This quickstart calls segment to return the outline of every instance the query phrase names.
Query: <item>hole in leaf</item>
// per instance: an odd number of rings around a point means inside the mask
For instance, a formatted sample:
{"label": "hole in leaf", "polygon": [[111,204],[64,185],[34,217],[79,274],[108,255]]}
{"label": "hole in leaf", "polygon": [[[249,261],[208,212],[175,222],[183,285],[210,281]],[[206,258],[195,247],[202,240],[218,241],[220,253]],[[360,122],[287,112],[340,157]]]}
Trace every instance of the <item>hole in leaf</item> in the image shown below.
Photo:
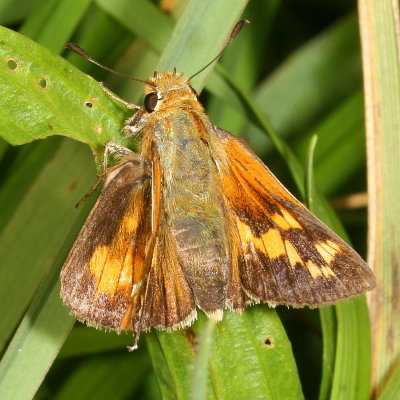
{"label": "hole in leaf", "polygon": [[11,58],[8,58],[6,62],[7,66],[10,70],[15,71],[18,67],[17,59],[9,57]]}
{"label": "hole in leaf", "polygon": [[97,103],[97,99],[94,97],[92,97],[90,98],[84,102],[85,107],[90,108],[88,109],[95,107]]}
{"label": "hole in leaf", "polygon": [[101,134],[102,132],[102,127],[99,125],[95,125],[94,124],[93,129],[96,134]]}
{"label": "hole in leaf", "polygon": [[274,341],[273,337],[269,336],[265,339],[264,344],[267,349],[271,349],[274,348]]}
{"label": "hole in leaf", "polygon": [[48,85],[47,79],[42,77],[38,79],[37,82],[38,87],[42,89],[46,89]]}

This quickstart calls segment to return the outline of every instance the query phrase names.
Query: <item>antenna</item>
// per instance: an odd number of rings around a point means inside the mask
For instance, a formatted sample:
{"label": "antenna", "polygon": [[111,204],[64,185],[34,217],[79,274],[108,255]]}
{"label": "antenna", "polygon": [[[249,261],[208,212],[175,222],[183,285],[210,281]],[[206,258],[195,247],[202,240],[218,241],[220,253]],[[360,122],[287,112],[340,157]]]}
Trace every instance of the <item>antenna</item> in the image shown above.
{"label": "antenna", "polygon": [[119,76],[146,84],[147,85],[154,86],[152,87],[157,88],[157,86],[151,82],[135,78],[126,74],[119,72],[108,67],[104,65],[97,61],[84,51],[81,47],[74,43],[68,43],[63,47],[73,51],[84,58],[96,65]]}
{"label": "antenna", "polygon": [[228,46],[232,43],[235,38],[239,33],[245,24],[250,23],[250,21],[245,19],[243,19],[236,23],[236,24],[233,29],[227,42],[216,56],[208,63],[198,71],[189,78],[189,82],[190,81],[195,77],[206,69],[214,62],[219,58]]}

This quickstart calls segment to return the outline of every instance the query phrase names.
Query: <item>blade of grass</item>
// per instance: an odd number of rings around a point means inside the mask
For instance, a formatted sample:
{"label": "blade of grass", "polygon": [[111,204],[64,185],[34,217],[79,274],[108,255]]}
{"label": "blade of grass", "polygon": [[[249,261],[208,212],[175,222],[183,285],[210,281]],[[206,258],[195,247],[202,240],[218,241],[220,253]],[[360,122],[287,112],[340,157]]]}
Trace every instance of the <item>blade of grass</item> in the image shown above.
{"label": "blade of grass", "polygon": [[53,279],[48,281],[46,285],[38,293],[21,323],[0,363],[0,398],[18,400],[31,399],[36,392],[44,377],[50,367],[62,344],[71,330],[75,320],[61,304],[59,297],[59,285],[54,284],[58,279],[58,274],[53,272]]}
{"label": "blade of grass", "polygon": [[174,22],[150,1],[142,0],[137,0],[134,2],[127,0],[114,0],[112,3],[107,0],[96,0],[96,3],[105,11],[115,18],[123,26],[146,41],[151,48],[157,53],[161,53],[167,44],[168,38],[174,27]]}
{"label": "blade of grass", "polygon": [[[0,290],[2,297],[0,304],[0,311],[2,315],[2,322],[0,326],[0,342],[3,346],[15,328],[37,288],[38,284],[53,266],[53,261],[55,256],[75,221],[82,222],[92,203],[88,201],[84,208],[78,212],[74,207],[75,203],[87,190],[93,182],[95,178],[92,159],[87,149],[76,143],[67,142],[61,145],[53,155],[52,161],[48,163],[29,188],[29,195],[21,201],[17,211],[9,221],[1,233],[1,240],[0,255],[2,262],[2,267],[0,271]],[[87,166],[83,171],[80,167],[86,162]],[[28,178],[30,171],[26,171]]]}
{"label": "blade of grass", "polygon": [[314,204],[315,191],[314,180],[314,154],[318,139],[318,135],[313,135],[311,138],[308,150],[307,158],[306,175],[305,187],[306,199],[306,203],[308,208],[313,212]]}
{"label": "blade of grass", "polygon": [[7,152],[1,162],[0,167],[3,177],[3,182],[1,186],[0,195],[1,212],[0,217],[0,231],[1,233],[14,214],[23,200],[30,188],[30,182],[34,181],[39,175],[45,166],[48,160],[56,151],[60,144],[59,138],[53,138],[49,140],[27,145],[22,148],[15,149],[10,146]]}
{"label": "blade of grass", "polygon": [[346,302],[339,303],[335,307],[338,327],[336,349],[335,366],[330,399],[334,400],[345,399],[369,399],[370,368],[371,364],[370,335],[370,326],[367,306],[364,295]]}
{"label": "blade of grass", "polygon": [[82,19],[82,17],[88,8],[92,0],[43,0],[40,4],[29,17],[20,29],[20,33],[29,37],[34,38],[38,42],[55,52],[59,52],[76,27],[77,23]]}
{"label": "blade of grass", "polygon": [[400,28],[398,3],[390,0],[369,0],[358,2],[362,45],[365,97],[368,168],[369,238],[369,263],[373,265],[377,279],[377,288],[371,295],[370,300],[373,343],[372,366],[372,390],[375,396],[379,396],[385,384],[391,377],[391,371],[398,362],[400,355],[400,310],[399,271],[400,203],[400,187],[398,183],[400,137],[398,129],[400,110],[400,87],[399,34]]}
{"label": "blade of grass", "polygon": [[32,11],[40,2],[42,0],[24,0],[16,2],[13,0],[0,0],[0,24],[4,25],[11,24],[18,22],[27,17]]}
{"label": "blade of grass", "polygon": [[210,318],[205,325],[199,336],[199,343],[198,350],[195,361],[194,365],[194,369],[192,378],[191,393],[191,400],[203,400],[207,398],[207,392],[209,376],[208,375],[208,362],[210,357],[213,334],[215,328],[216,322]]}
{"label": "blade of grass", "polygon": [[[343,97],[350,94],[361,86],[361,81],[357,19],[355,15],[349,15],[333,25],[302,46],[285,61],[270,75],[259,86],[255,94],[255,103],[269,119],[272,126],[284,137],[304,131],[310,131],[320,118],[324,116],[331,107],[341,101]],[[251,131],[249,135],[252,140],[256,140],[255,132]],[[266,152],[271,144],[266,143]]]}
{"label": "blade of grass", "polygon": [[323,339],[322,369],[322,374],[319,393],[319,400],[327,400],[331,398],[331,390],[333,382],[336,349],[337,333],[337,323],[335,310],[335,306],[330,306],[319,309],[321,327]]}
{"label": "blade of grass", "polygon": [[[365,165],[365,141],[363,121],[363,97],[361,91],[357,91],[341,103],[338,107],[334,108],[328,116],[321,121],[306,134],[301,135],[300,139],[292,145],[297,154],[305,153],[308,143],[314,132],[319,135],[318,147],[315,154],[315,178],[317,185],[319,191],[327,196],[332,194],[352,177],[357,172]],[[335,168],[339,165],[345,165],[347,168]]]}
{"label": "blade of grass", "polygon": [[[325,307],[319,309],[320,320],[323,340],[322,369],[322,374],[319,395],[319,400],[326,400],[330,398],[335,364],[336,340],[337,336],[336,335],[337,326],[336,321],[335,308],[331,306]],[[313,135],[309,144],[307,160],[306,179],[306,184],[305,182],[307,196],[306,201],[307,207],[313,212],[315,212],[315,197],[317,194],[314,178],[314,169],[313,165],[314,161],[314,154],[318,138],[318,135]]]}

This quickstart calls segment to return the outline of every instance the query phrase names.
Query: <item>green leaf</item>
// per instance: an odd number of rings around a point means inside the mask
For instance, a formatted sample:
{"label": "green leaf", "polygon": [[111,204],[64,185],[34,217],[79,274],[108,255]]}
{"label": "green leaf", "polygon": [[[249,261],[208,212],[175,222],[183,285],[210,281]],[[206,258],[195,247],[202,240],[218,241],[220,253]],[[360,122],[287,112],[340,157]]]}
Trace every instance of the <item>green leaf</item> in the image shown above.
{"label": "green leaf", "polygon": [[288,340],[282,325],[275,311],[262,305],[249,308],[241,315],[225,311],[224,320],[216,325],[210,359],[210,379],[212,383],[216,398],[228,399],[237,398],[243,399],[247,398],[258,399],[280,399],[284,398],[297,399],[303,399],[301,386],[297,374],[297,369]]}
{"label": "green leaf", "polygon": [[89,145],[94,149],[99,149],[108,140],[121,141],[120,129],[128,114],[120,104],[111,101],[94,79],[83,74],[63,59],[48,50],[13,31],[0,27],[1,40],[0,45],[0,88],[2,95],[0,101],[0,131],[1,137],[13,145],[27,143],[33,140],[46,138],[51,135],[63,135],[83,142]]}

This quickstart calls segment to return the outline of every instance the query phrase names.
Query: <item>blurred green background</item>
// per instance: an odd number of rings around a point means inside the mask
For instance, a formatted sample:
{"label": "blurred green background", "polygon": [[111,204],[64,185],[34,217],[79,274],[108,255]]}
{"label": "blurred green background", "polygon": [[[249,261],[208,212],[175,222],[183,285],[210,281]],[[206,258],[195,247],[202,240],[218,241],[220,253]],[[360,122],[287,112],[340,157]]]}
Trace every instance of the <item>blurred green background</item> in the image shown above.
{"label": "blurred green background", "polygon": [[[133,343],[130,335],[100,332],[74,322],[58,297],[58,274],[69,249],[95,198],[91,198],[78,211],[73,206],[96,181],[95,163],[91,150],[99,152],[109,138],[127,144],[120,130],[129,113],[102,93],[97,83],[54,56],[59,55],[130,102],[142,102],[143,85],[114,76],[63,49],[64,42],[75,41],[101,63],[144,80],[160,67],[180,69],[187,77],[203,66],[223,45],[235,21],[245,17],[251,21],[222,56],[219,68],[205,81],[211,69],[194,81],[196,89],[206,86],[200,97],[213,123],[245,139],[291,192],[306,202],[304,184],[311,136],[319,135],[314,155],[313,191],[319,192],[314,210],[341,234],[343,230],[323,197],[333,203],[356,251],[366,257],[366,164],[361,62],[356,2],[340,0],[273,0],[191,2],[180,0],[149,1],[141,0],[50,0],[0,2],[0,23],[46,47],[50,53],[5,30],[0,32],[1,65],[0,86],[1,99],[0,186],[0,286],[1,300],[0,347],[3,357],[0,367],[0,392],[9,398],[62,399],[152,399],[167,398],[286,399],[369,398],[369,327],[364,298],[345,303],[341,311],[328,306],[320,317],[319,310],[293,310],[278,306],[277,313],[262,305],[247,310],[241,317],[228,313],[220,327],[214,328],[214,342],[209,350],[201,336],[207,324],[203,315],[189,332],[143,334],[137,351],[129,354],[125,348]],[[205,361],[196,363],[197,342],[203,343]],[[345,199],[359,193],[357,204],[348,206]],[[88,110],[84,102],[95,100],[96,110]],[[103,135],[95,135],[98,122]],[[179,28],[170,37],[178,20]],[[42,77],[46,87],[39,88]]]}

